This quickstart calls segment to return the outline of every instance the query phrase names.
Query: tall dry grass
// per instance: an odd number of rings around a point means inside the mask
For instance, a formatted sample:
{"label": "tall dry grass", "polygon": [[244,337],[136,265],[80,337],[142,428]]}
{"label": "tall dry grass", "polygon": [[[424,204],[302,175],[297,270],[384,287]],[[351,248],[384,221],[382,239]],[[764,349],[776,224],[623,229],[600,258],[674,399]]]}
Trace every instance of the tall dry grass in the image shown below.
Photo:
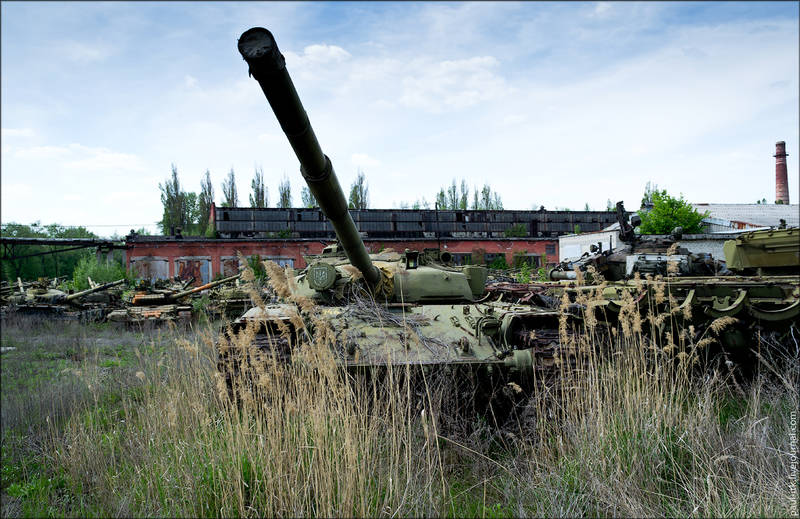
{"label": "tall dry grass", "polygon": [[[326,323],[317,319],[311,340],[303,341],[290,364],[252,350],[253,326],[220,347],[238,353],[240,362],[232,401],[225,380],[217,372],[216,335],[211,333],[189,340],[176,337],[162,358],[142,358],[135,386],[116,407],[103,406],[98,395],[93,405],[77,408],[64,428],[53,428],[49,463],[68,474],[72,494],[81,498],[70,511],[119,516],[411,516],[604,515],[643,516],[785,516],[793,512],[789,461],[790,411],[798,408],[798,357],[784,357],[773,369],[748,381],[733,380],[726,366],[698,369],[705,351],[729,322],[719,321],[704,334],[690,329],[685,312],[661,292],[666,310],[655,307],[642,318],[631,298],[623,305],[619,325],[609,330],[588,316],[584,335],[569,335],[567,319],[562,320],[563,341],[573,341],[580,358],[574,369],[562,362],[559,386],[539,388],[519,415],[519,420],[503,431],[483,427],[479,416],[471,432],[456,436],[440,427],[449,389],[439,383],[424,385],[421,392],[404,368],[388,369],[384,378],[355,378],[336,368]],[[577,301],[590,306],[599,296],[601,287]],[[90,392],[95,374],[87,370],[81,376]],[[313,320],[314,307],[306,306],[304,321]]]}

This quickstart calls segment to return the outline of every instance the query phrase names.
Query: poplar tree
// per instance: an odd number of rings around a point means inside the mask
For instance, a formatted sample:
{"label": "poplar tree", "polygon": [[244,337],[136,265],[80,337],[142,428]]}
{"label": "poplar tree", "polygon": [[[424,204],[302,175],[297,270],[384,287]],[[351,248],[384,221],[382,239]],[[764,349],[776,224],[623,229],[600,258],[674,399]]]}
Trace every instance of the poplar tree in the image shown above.
{"label": "poplar tree", "polygon": [[278,207],[283,208],[291,208],[292,204],[291,185],[288,177],[284,176],[283,181],[279,184],[278,193],[279,200],[278,201]]}
{"label": "poplar tree", "polygon": [[263,171],[261,167],[256,167],[255,170],[254,177],[251,182],[252,192],[249,197],[250,206],[256,208],[265,208],[268,204],[268,191],[264,183],[263,176]]}
{"label": "poplar tree", "polygon": [[234,169],[232,167],[226,179],[222,184],[222,188],[224,200],[221,206],[228,207],[238,207],[238,196],[236,186]]}
{"label": "poplar tree", "polygon": [[207,231],[209,223],[211,207],[214,200],[214,192],[210,177],[210,171],[207,169],[204,177],[201,181],[201,189],[198,201],[198,214],[199,212],[198,227],[201,235],[205,235]]}
{"label": "poplar tree", "polygon": [[363,172],[359,168],[356,180],[352,183],[350,191],[349,204],[349,209],[367,209],[369,205],[369,201],[368,186]]}

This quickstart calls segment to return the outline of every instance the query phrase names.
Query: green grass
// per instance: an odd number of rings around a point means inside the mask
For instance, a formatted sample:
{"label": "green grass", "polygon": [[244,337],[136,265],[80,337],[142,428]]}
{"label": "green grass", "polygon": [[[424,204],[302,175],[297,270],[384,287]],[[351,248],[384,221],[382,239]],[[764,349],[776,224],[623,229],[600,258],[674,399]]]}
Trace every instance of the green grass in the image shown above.
{"label": "green grass", "polygon": [[211,330],[182,332],[165,328],[142,333],[106,327],[4,321],[1,343],[18,349],[2,355],[2,516],[175,516],[264,515],[429,516],[463,517],[657,515],[768,516],[789,514],[784,483],[788,477],[789,412],[797,406],[797,393],[788,389],[797,378],[796,359],[779,373],[785,380],[763,377],[735,384],[724,378],[681,377],[681,371],[666,363],[663,372],[651,372],[652,366],[629,352],[567,387],[559,400],[536,397],[535,425],[506,432],[492,429],[478,416],[465,428],[441,433],[444,410],[434,405],[437,395],[425,397],[426,419],[422,420],[416,402],[403,400],[405,391],[351,393],[324,350],[312,350],[297,366],[255,371],[262,397],[233,408],[219,395]]}

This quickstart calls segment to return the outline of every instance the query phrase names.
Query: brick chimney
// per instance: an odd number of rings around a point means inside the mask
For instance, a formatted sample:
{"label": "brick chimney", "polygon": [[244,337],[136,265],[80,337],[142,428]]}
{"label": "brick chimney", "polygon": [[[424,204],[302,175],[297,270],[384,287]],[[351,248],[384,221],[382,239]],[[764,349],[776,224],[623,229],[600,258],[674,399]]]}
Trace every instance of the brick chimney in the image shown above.
{"label": "brick chimney", "polygon": [[776,160],[776,203],[780,202],[784,204],[789,204],[788,177],[786,160],[785,143],[784,141],[778,141],[776,144],[776,153],[774,156]]}

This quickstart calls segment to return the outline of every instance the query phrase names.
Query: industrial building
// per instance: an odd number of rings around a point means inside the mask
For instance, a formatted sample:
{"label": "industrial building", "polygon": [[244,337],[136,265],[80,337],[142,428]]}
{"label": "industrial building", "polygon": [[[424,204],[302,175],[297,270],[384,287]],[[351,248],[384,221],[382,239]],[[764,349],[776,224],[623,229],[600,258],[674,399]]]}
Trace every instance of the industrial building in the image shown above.
{"label": "industrial building", "polygon": [[[398,251],[439,247],[451,253],[456,264],[491,264],[501,256],[509,266],[524,261],[535,267],[558,263],[559,259],[557,245],[558,236],[568,233],[601,230],[616,220],[616,214],[608,211],[525,211],[371,210],[350,211],[368,250],[375,252],[391,248]],[[237,272],[239,267],[238,253],[248,257],[253,255],[297,268],[306,267],[305,256],[320,253],[325,245],[336,239],[330,223],[318,209],[242,208],[216,208],[212,210],[212,222],[219,238],[184,237],[179,234],[170,236],[141,236],[133,233],[127,237],[129,267],[135,269],[141,278],[195,277],[197,283],[206,282],[218,275],[227,275]]]}
{"label": "industrial building", "polygon": [[[416,210],[365,209],[349,211],[370,253],[390,249],[398,251],[438,247],[451,253],[456,264],[490,264],[502,257],[509,266],[524,261],[534,267],[556,264],[563,259],[579,256],[593,244],[601,244],[605,250],[616,246],[616,213],[608,211],[548,211],[543,208],[537,211]],[[178,232],[170,236],[141,236],[132,232],[126,239],[128,268],[135,269],[140,278],[195,277],[195,284],[204,283],[218,275],[231,275],[239,270],[239,254],[248,257],[254,255],[296,268],[306,267],[305,256],[319,254],[325,245],[335,240],[332,226],[318,208],[284,208],[211,207],[211,222],[218,238],[184,237]],[[738,231],[757,228],[800,225],[800,206],[790,204],[789,197],[785,142],[780,140],[776,145],[776,204],[692,204],[696,209],[710,214],[704,221],[706,234],[683,238],[690,250],[700,247],[719,257],[722,241]]]}

